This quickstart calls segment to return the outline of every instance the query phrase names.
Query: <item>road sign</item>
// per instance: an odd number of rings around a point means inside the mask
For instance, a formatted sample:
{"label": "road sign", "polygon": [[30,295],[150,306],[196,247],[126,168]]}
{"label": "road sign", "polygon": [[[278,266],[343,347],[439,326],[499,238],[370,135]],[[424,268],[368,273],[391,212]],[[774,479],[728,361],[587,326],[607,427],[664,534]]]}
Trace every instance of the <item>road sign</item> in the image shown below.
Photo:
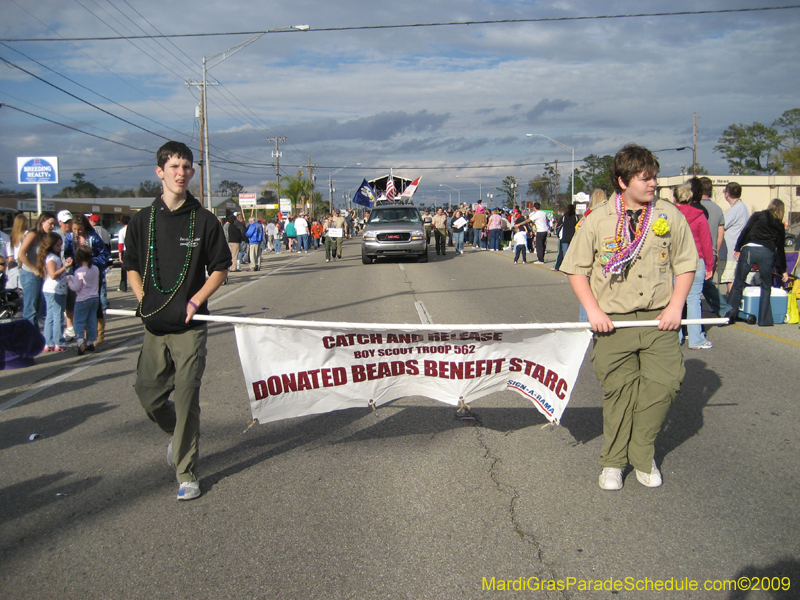
{"label": "road sign", "polygon": [[57,157],[17,157],[18,184],[27,184],[58,183],[58,161]]}

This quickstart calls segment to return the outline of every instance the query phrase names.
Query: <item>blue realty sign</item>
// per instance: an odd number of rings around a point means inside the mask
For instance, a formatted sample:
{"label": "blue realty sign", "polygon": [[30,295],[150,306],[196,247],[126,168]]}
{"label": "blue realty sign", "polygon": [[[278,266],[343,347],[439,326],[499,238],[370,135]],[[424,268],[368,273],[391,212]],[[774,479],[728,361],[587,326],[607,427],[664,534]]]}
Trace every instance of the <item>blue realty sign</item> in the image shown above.
{"label": "blue realty sign", "polygon": [[18,184],[29,184],[58,183],[58,161],[57,157],[17,157]]}

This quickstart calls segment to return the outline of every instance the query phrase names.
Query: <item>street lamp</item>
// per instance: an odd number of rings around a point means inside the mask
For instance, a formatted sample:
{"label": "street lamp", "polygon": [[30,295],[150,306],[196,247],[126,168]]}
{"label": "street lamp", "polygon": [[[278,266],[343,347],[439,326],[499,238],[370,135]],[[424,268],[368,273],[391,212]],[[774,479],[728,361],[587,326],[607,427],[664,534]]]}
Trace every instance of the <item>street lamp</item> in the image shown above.
{"label": "street lamp", "polygon": [[[481,182],[477,182],[469,178],[465,177],[464,178],[473,183],[477,183],[479,186],[479,198],[482,198],[482,186]],[[457,179],[458,178],[462,177],[460,175],[456,175]]]}
{"label": "street lamp", "polygon": [[[574,148],[568,146],[549,137],[542,134],[529,134],[531,133],[525,135],[528,137],[536,136],[543,137],[566,149],[571,151],[572,155],[571,164],[571,168],[572,172],[571,181],[572,186],[570,203],[574,201],[574,178],[575,174],[574,161]],[[557,189],[556,192],[557,195]]]}
{"label": "street lamp", "polygon": [[329,196],[330,208],[333,212],[333,193],[335,190],[332,183],[332,176],[336,174],[346,168],[353,166],[359,166],[363,163],[358,162],[353,164],[352,163],[344,166],[332,172],[329,172]]}
{"label": "street lamp", "polygon": [[[258,34],[241,43],[231,47],[224,51],[207,58],[203,56],[202,111],[202,131],[201,135],[204,140],[204,166],[206,183],[207,203],[208,210],[213,211],[212,206],[212,198],[210,172],[208,123],[207,114],[208,110],[207,93],[207,71],[228,58],[240,50],[254,42],[266,33],[274,31],[305,31],[309,29],[309,25],[296,25],[298,26],[281,27]],[[209,66],[208,62],[221,56],[221,58]]]}
{"label": "street lamp", "polygon": [[[461,204],[460,199],[460,189],[452,188],[454,187],[444,184],[439,184],[440,187],[447,187],[453,190],[458,192],[458,202],[459,208]],[[452,209],[451,208],[451,201],[448,205],[448,210]]]}

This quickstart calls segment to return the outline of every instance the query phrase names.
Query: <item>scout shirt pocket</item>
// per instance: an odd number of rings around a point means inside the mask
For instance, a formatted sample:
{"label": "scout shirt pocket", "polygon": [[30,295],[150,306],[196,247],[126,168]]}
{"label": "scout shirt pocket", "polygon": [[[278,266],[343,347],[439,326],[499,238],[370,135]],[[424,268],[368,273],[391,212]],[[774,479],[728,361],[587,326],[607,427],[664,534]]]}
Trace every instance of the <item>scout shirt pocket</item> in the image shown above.
{"label": "scout shirt pocket", "polygon": [[674,277],[671,262],[672,239],[669,233],[659,236],[652,232],[652,242],[647,249],[648,257],[648,262],[652,269],[653,276],[652,285],[652,308],[663,308],[669,301],[672,295]]}

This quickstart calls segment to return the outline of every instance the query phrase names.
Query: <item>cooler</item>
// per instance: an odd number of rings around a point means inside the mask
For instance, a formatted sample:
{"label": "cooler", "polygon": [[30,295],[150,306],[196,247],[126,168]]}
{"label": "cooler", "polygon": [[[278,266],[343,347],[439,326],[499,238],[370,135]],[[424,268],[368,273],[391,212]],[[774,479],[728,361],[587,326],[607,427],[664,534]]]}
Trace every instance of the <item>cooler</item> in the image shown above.
{"label": "cooler", "polygon": [[[747,287],[743,290],[742,302],[740,306],[740,318],[746,319],[749,314],[757,318],[759,312],[761,288],[757,286]],[[788,307],[788,299],[787,292],[780,288],[771,288],[770,303],[774,324],[783,324],[785,319]]]}

